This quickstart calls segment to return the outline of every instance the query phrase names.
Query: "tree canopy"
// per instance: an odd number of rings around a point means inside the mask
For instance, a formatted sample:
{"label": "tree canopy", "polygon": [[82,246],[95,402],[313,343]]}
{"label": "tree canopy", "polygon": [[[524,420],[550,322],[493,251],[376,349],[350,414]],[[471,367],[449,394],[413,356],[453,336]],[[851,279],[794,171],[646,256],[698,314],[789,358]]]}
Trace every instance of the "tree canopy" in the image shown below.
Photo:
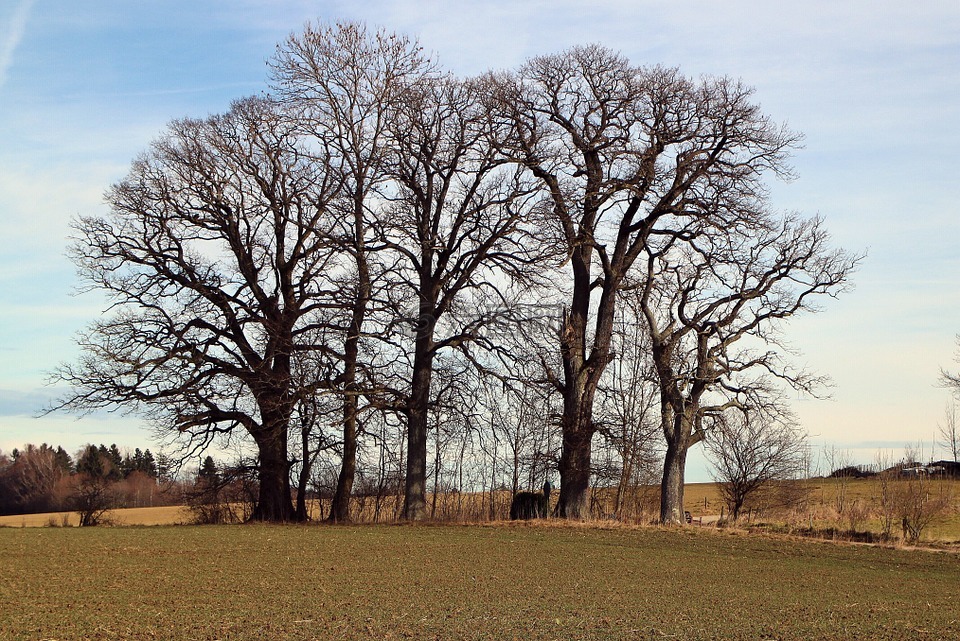
{"label": "tree canopy", "polygon": [[[249,439],[256,448],[259,495],[253,518],[280,521],[306,517],[303,499],[315,463],[331,451],[339,460],[332,520],[348,520],[348,502],[365,446],[380,448],[380,479],[394,455],[404,482],[404,519],[424,519],[431,437],[437,489],[445,432],[480,441],[478,460],[497,461],[505,449],[492,415],[526,417],[541,427],[518,426],[512,433],[514,489],[519,479],[520,443],[538,442],[541,475],[546,461],[560,473],[559,515],[586,519],[596,437],[610,443],[623,470],[656,459],[638,451],[652,449],[650,425],[661,424],[665,454],[661,520],[679,521],[685,451],[702,439],[713,415],[763,405],[777,383],[812,391],[819,379],[791,368],[777,337],[786,319],[843,290],[858,259],[831,247],[821,221],[778,213],[768,201],[765,180],[790,176],[789,155],[800,137],[764,114],[747,86],[730,78],[688,79],[678,69],[639,66],[598,45],[531,59],[518,69],[465,80],[442,72],[414,40],[354,24],[309,26],[280,45],[271,64],[273,94],[239,100],[224,115],[174,121],[107,194],[108,215],[78,218],[72,253],[85,288],[107,292],[112,307],[79,338],[84,355],[56,373],[72,390],[61,406],[79,412],[120,406],[150,418],[160,433],[174,436],[191,456],[223,437]],[[557,436],[559,448],[528,437],[543,428]],[[299,467],[296,510],[291,500],[294,467]],[[628,483],[634,471],[608,474]],[[650,393],[625,396],[636,385]],[[505,398],[489,397],[498,384]]]}

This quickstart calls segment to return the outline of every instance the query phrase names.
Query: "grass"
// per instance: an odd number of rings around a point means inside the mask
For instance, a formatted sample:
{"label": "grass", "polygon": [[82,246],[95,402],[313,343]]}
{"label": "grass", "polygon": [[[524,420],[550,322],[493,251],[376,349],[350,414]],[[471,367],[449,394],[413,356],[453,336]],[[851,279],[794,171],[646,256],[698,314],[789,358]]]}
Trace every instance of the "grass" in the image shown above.
{"label": "grass", "polygon": [[955,592],[960,578],[960,557],[951,554],[796,541],[715,531],[557,526],[370,526],[354,527],[249,525],[206,527],[0,529],[0,639],[279,639],[709,639],[960,639],[960,608]]}

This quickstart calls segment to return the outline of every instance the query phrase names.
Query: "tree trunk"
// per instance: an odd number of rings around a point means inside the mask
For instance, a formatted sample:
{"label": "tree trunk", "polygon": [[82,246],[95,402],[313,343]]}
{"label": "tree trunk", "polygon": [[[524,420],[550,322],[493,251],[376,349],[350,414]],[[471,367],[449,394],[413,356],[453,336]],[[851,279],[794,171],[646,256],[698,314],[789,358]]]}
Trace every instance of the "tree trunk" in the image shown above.
{"label": "tree trunk", "polygon": [[352,311],[349,332],[344,344],[344,355],[343,386],[344,390],[343,413],[343,449],[341,467],[329,517],[330,522],[348,522],[350,518],[349,506],[356,472],[357,432],[356,426],[359,403],[359,387],[356,382],[360,348],[359,343],[371,293],[371,278],[365,252],[363,233],[364,228],[362,199],[357,197],[355,211],[355,233],[357,273],[357,290]]}
{"label": "tree trunk", "polygon": [[669,439],[664,459],[664,469],[661,486],[661,497],[660,520],[662,524],[684,524],[684,483],[685,463],[687,452],[686,439]]}
{"label": "tree trunk", "polygon": [[629,486],[633,480],[633,467],[635,456],[633,447],[624,447],[624,459],[618,484],[615,498],[614,509],[614,513],[618,519],[621,519],[627,492]]}
{"label": "tree trunk", "polygon": [[738,521],[739,517],[743,504],[743,499],[739,499],[734,501],[731,507],[731,520],[735,522]]}
{"label": "tree trunk", "polygon": [[432,373],[433,354],[432,349],[432,331],[421,328],[416,340],[411,392],[407,412],[408,423],[407,462],[403,519],[409,521],[423,520],[426,516],[427,433],[428,425],[428,411]]}
{"label": "tree trunk", "polygon": [[559,517],[571,519],[586,519],[590,517],[588,502],[590,473],[591,469],[591,446],[592,434],[588,428],[582,427],[578,431],[566,430],[563,436],[563,446],[558,468],[560,476],[560,493],[556,509]]}
{"label": "tree trunk", "polygon": [[350,501],[355,478],[357,445],[356,426],[357,396],[348,394],[344,401],[343,414],[344,418],[343,429],[343,449],[341,466],[328,520],[332,522],[346,523],[350,521]]}
{"label": "tree trunk", "polygon": [[439,486],[439,481],[441,473],[442,455],[440,444],[441,439],[440,432],[440,424],[438,419],[436,426],[436,430],[435,445],[433,489],[431,501],[430,517],[431,521],[436,519],[436,512],[438,500]]}
{"label": "tree trunk", "polygon": [[289,475],[289,463],[287,459],[287,445],[286,422],[263,432],[256,437],[259,453],[259,493],[257,505],[251,517],[255,521],[286,522],[294,519],[295,513],[291,499],[291,491]]}
{"label": "tree trunk", "polygon": [[308,427],[304,426],[301,431],[301,441],[302,457],[300,473],[298,479],[296,504],[295,513],[295,520],[299,522],[307,522],[308,518],[306,502],[306,495],[310,477],[312,461],[309,449],[309,441],[310,431]]}
{"label": "tree trunk", "polygon": [[[559,469],[561,487],[557,507],[558,517],[574,519],[590,518],[588,501],[591,466],[592,439],[595,429],[593,418],[594,400],[601,373],[607,364],[612,333],[612,326],[617,279],[611,277],[605,279],[596,314],[595,334],[588,358],[587,339],[587,326],[590,313],[591,294],[594,287],[590,273],[592,250],[587,242],[572,253],[571,262],[574,284],[570,310],[564,321],[560,342],[564,376],[564,407],[562,423],[563,441]],[[592,220],[596,212],[585,214],[585,219]]]}

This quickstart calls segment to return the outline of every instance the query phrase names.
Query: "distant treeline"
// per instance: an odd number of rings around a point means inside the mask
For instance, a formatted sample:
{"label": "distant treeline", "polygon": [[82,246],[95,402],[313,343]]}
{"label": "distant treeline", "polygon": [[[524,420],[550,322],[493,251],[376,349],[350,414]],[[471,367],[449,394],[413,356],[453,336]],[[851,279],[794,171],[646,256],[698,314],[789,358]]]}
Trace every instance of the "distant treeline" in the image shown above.
{"label": "distant treeline", "polygon": [[156,456],[148,449],[121,452],[117,445],[88,445],[72,456],[61,446],[54,447],[44,443],[38,446],[30,444],[14,449],[8,454],[0,452],[0,514],[17,514],[78,509],[78,497],[93,487],[101,490],[111,507],[146,507],[177,502],[179,497],[169,496],[161,490],[160,481],[166,478],[169,467],[163,456]]}

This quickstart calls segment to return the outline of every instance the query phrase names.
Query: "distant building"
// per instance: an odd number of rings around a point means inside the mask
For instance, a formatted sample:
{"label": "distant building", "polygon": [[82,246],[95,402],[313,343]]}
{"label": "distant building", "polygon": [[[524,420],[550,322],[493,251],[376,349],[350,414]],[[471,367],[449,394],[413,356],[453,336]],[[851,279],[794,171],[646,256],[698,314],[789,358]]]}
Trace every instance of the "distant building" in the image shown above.
{"label": "distant building", "polygon": [[960,462],[956,461],[950,461],[942,460],[931,463],[928,467],[928,472],[956,478],[960,478]]}
{"label": "distant building", "polygon": [[912,466],[900,468],[900,475],[910,477],[916,477],[925,475],[929,472],[925,466]]}
{"label": "distant building", "polygon": [[954,461],[945,461],[941,460],[924,465],[917,463],[911,463],[899,468],[899,473],[904,476],[916,477],[924,475],[941,476],[960,478],[960,462]]}

